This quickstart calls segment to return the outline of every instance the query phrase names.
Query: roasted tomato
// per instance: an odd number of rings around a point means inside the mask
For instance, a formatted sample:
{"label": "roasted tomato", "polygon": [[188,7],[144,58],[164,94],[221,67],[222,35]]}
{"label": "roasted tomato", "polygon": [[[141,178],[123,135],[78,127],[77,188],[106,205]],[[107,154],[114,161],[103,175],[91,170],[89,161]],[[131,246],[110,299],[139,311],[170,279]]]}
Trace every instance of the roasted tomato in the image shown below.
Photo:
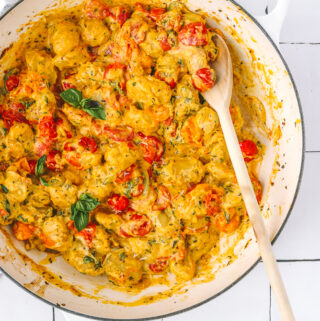
{"label": "roasted tomato", "polygon": [[213,191],[207,195],[205,199],[205,204],[208,216],[214,216],[221,211],[220,204],[221,204],[221,200],[220,197],[215,190],[211,190]]}
{"label": "roasted tomato", "polygon": [[63,166],[61,158],[61,154],[59,151],[55,150],[51,150],[47,156],[46,160],[46,164],[47,168],[52,169],[50,170],[58,171],[62,170],[64,166]]}
{"label": "roasted tomato", "polygon": [[123,64],[119,62],[115,62],[117,63],[112,63],[107,66],[105,70],[104,77],[104,79],[110,80],[112,83],[116,83],[115,87],[113,88],[118,89],[125,90],[126,83],[125,80],[124,75],[124,71],[126,68],[127,67]]}
{"label": "roasted tomato", "polygon": [[126,169],[122,171],[118,174],[116,180],[114,181],[118,184],[125,183],[131,180],[133,175],[133,172],[136,167],[135,163],[134,165],[132,165]]}
{"label": "roasted tomato", "polygon": [[128,10],[121,6],[117,6],[115,7],[109,8],[109,16],[113,19],[121,26],[123,25],[126,20],[130,17],[130,13]]}
{"label": "roasted tomato", "polygon": [[133,214],[128,222],[124,223],[127,224],[123,230],[132,236],[143,236],[149,233],[152,229],[152,223],[150,219],[146,215],[142,214],[143,215],[137,214]]}
{"label": "roasted tomato", "polygon": [[36,160],[28,160],[29,169],[31,174],[35,175],[35,169],[37,162]]}
{"label": "roasted tomato", "polygon": [[45,116],[40,120],[39,125],[39,131],[41,136],[46,138],[53,139],[57,137],[56,125],[54,120],[52,116]]}
{"label": "roasted tomato", "polygon": [[108,137],[116,141],[121,142],[125,142],[132,141],[134,137],[134,131],[132,127],[128,126],[120,126],[113,128],[107,127],[109,126],[104,126],[103,131]]}
{"label": "roasted tomato", "polygon": [[15,123],[28,123],[27,119],[21,113],[13,111],[14,110],[4,110],[2,113],[2,118],[7,129],[10,129],[14,124]]}
{"label": "roasted tomato", "polygon": [[249,162],[255,158],[258,154],[258,149],[256,145],[253,141],[249,140],[245,140],[241,142],[240,143],[240,147],[243,155],[246,162]]}
{"label": "roasted tomato", "polygon": [[83,147],[86,150],[92,152],[90,153],[95,153],[97,150],[97,145],[94,139],[90,137],[81,137],[79,140],[79,145]]}
{"label": "roasted tomato", "polygon": [[169,257],[161,257],[157,258],[155,263],[153,263],[149,264],[149,268],[152,272],[157,273],[164,271],[167,268],[168,264]]}
{"label": "roasted tomato", "polygon": [[179,32],[178,37],[179,41],[183,44],[189,46],[204,46],[207,44],[208,40],[207,41],[208,34],[207,29],[204,23],[200,22],[192,22],[187,25]]}
{"label": "roasted tomato", "polygon": [[193,86],[197,89],[202,92],[208,90],[214,86],[215,80],[215,73],[212,69],[208,68],[202,68],[198,70],[197,70],[195,74],[192,75]]}
{"label": "roasted tomato", "polygon": [[66,76],[65,77],[62,81],[61,80],[63,90],[66,90],[72,88],[76,88],[74,84],[73,83],[75,80],[75,74],[70,74]]}
{"label": "roasted tomato", "polygon": [[88,226],[79,232],[76,229],[76,235],[83,237],[84,240],[88,247],[90,247],[92,246],[92,242],[94,238],[96,230],[96,224],[92,222],[91,222],[87,225]]}
{"label": "roasted tomato", "polygon": [[165,186],[161,185],[159,185],[158,188],[158,196],[156,202],[152,207],[152,210],[157,211],[161,211],[167,208],[171,203],[171,196],[168,190]]}
{"label": "roasted tomato", "polygon": [[15,76],[16,75],[13,75],[9,76],[5,84],[6,88],[9,92],[16,88],[17,86],[18,88],[19,82],[19,77]]}
{"label": "roasted tomato", "polygon": [[20,222],[15,222],[13,225],[13,233],[16,238],[17,239],[22,241],[25,240],[29,239],[32,237],[35,230],[35,227],[29,224],[24,223]]}
{"label": "roasted tomato", "polygon": [[218,231],[226,233],[231,233],[235,231],[238,227],[240,223],[240,217],[236,212],[234,208],[229,208],[227,212],[223,211],[216,214],[213,220],[216,227]]}
{"label": "roasted tomato", "polygon": [[142,133],[140,132],[139,131],[138,136],[142,138],[142,140],[140,144],[143,154],[144,159],[149,163],[151,164],[154,162],[159,161],[164,151],[163,143],[157,138],[153,136],[146,136]]}
{"label": "roasted tomato", "polygon": [[156,21],[160,20],[161,16],[166,12],[166,10],[162,8],[151,8],[149,14],[149,16],[151,19],[152,20],[156,22]]}
{"label": "roasted tomato", "polygon": [[101,19],[101,20],[105,18],[109,15],[109,11],[107,5],[101,0],[90,0],[85,2],[84,10],[88,18],[92,18]]}
{"label": "roasted tomato", "polygon": [[18,102],[10,102],[8,106],[8,109],[13,111],[14,112],[19,113],[24,115],[25,113],[25,107],[22,103]]}
{"label": "roasted tomato", "polygon": [[115,194],[110,198],[108,200],[108,204],[109,206],[114,212],[119,213],[125,212],[129,207],[129,203],[130,205],[128,198],[124,196],[120,196],[119,194]]}
{"label": "roasted tomato", "polygon": [[171,48],[171,46],[168,40],[168,36],[167,36],[166,32],[162,32],[161,35],[160,33],[158,38],[161,48],[165,51],[169,51]]}

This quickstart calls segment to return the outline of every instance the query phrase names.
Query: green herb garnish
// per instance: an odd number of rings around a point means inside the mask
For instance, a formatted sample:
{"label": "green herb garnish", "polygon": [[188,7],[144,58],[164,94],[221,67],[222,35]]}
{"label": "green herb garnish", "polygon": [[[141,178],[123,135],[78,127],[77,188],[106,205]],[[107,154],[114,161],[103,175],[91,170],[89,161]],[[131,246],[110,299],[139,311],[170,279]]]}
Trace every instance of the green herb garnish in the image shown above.
{"label": "green herb garnish", "polygon": [[40,176],[43,174],[44,170],[44,169],[46,158],[48,156],[44,155],[42,156],[41,156],[37,162],[35,169],[35,175],[39,177]]}
{"label": "green herb garnish", "polygon": [[230,223],[230,214],[226,212],[224,212],[224,214],[228,224]]}
{"label": "green herb garnish", "polygon": [[89,212],[90,212],[96,208],[100,203],[98,200],[92,197],[88,194],[81,194],[79,199],[76,203],[71,205],[71,219],[74,220],[75,226],[76,228],[79,232],[84,229],[88,225],[89,221]]}
{"label": "green herb garnish", "polygon": [[91,263],[95,263],[95,261],[92,257],[88,256],[86,256],[83,258],[83,262],[84,264]]}
{"label": "green herb garnish", "polygon": [[50,186],[48,182],[44,179],[41,177],[40,176],[40,180],[39,178],[41,184],[44,186],[48,187],[49,186]]}
{"label": "green herb garnish", "polygon": [[8,188],[4,185],[2,183],[1,186],[2,190],[6,195],[9,191]]}
{"label": "green herb garnish", "polygon": [[60,95],[63,100],[74,107],[82,109],[90,115],[98,119],[106,120],[106,116],[105,112],[103,108],[99,102],[88,98],[83,98],[81,92],[73,88],[70,88],[61,93]]}

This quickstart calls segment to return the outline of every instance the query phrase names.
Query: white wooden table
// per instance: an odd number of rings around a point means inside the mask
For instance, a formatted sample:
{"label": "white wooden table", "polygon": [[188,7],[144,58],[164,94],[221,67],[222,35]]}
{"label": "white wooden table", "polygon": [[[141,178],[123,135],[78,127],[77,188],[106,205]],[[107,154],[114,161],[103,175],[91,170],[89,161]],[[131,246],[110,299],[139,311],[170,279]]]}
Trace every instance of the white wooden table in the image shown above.
{"label": "white wooden table", "polygon": [[[274,246],[276,255],[284,278],[297,320],[306,321],[320,321],[320,315],[320,208],[318,204],[320,196],[320,68],[320,0],[291,0],[288,14],[283,27],[280,39],[280,48],[291,70],[300,94],[304,115],[306,131],[306,145],[305,168],[300,192],[291,216],[286,226]],[[261,262],[259,263],[253,271],[228,291],[214,300],[188,312],[164,319],[166,321],[190,321],[194,320],[207,321],[281,321]],[[29,295],[3,275],[0,279],[0,321],[65,321],[63,314],[58,310]],[[237,0],[241,5],[251,13],[261,15],[273,8],[277,0]],[[7,0],[8,3],[15,0]]]}

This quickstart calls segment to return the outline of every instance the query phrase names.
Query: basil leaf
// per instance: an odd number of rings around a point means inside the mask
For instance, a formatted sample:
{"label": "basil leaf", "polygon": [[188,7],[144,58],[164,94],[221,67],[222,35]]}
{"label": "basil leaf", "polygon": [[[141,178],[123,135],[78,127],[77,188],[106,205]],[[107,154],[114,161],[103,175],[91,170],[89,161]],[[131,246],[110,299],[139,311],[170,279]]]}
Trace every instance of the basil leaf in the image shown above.
{"label": "basil leaf", "polygon": [[91,263],[95,263],[95,261],[92,257],[88,256],[86,256],[83,258],[83,262],[84,264]]}
{"label": "basil leaf", "polygon": [[89,114],[90,115],[98,119],[106,120],[106,116],[105,111],[101,105],[98,101],[92,100],[88,98],[81,100],[80,104],[83,110]]}
{"label": "basil leaf", "polygon": [[2,190],[6,195],[9,191],[8,188],[4,185],[2,183],[1,186]]}
{"label": "basil leaf", "polygon": [[44,186],[48,187],[49,186],[50,186],[48,182],[44,179],[41,177],[40,176],[40,180],[39,178],[41,184]]}
{"label": "basil leaf", "polygon": [[[79,200],[76,204],[76,208],[81,210],[89,212],[95,209],[100,203],[99,201],[88,194],[84,194],[84,193],[80,195]],[[80,205],[77,204],[82,204]]]}
{"label": "basil leaf", "polygon": [[79,232],[86,228],[89,222],[89,212],[84,212],[78,211],[75,217],[74,222],[76,228]]}
{"label": "basil leaf", "polygon": [[75,206],[76,208],[76,204],[72,204],[71,207],[71,217],[70,215],[71,220],[74,220],[76,216],[77,212]]}
{"label": "basil leaf", "polygon": [[44,155],[42,157],[41,156],[37,162],[35,169],[35,175],[37,176],[41,176],[43,174],[44,170],[44,169],[46,158],[48,156]]}
{"label": "basil leaf", "polygon": [[75,107],[79,107],[82,100],[82,93],[79,91],[73,88],[69,88],[60,94],[60,97],[66,102]]}

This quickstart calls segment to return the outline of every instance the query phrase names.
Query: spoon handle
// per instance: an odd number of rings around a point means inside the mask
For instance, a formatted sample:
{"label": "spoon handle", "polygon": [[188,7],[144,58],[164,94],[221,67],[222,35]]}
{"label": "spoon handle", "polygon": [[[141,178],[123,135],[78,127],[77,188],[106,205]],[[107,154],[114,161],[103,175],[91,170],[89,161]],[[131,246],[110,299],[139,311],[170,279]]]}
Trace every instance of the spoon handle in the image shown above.
{"label": "spoon handle", "polygon": [[288,298],[279,270],[277,263],[274,256],[268,233],[266,229],[254,191],[241,151],[238,140],[229,111],[225,109],[217,110],[219,117],[221,126],[229,153],[246,207],[255,235],[260,251],[261,256],[264,263],[273,292],[278,305],[281,317],[283,321],[293,321],[295,320]]}

